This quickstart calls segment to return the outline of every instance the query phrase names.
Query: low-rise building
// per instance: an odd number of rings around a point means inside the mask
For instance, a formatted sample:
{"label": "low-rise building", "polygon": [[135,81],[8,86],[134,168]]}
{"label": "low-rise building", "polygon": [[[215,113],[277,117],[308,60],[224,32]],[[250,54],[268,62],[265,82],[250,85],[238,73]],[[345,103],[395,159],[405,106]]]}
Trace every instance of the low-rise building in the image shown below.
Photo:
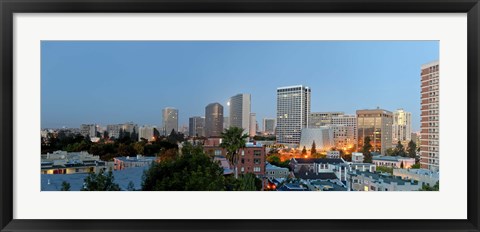
{"label": "low-rise building", "polygon": [[266,168],[265,175],[268,179],[281,178],[288,178],[290,173],[288,168],[279,167],[271,164],[267,162],[266,164]]}
{"label": "low-rise building", "polygon": [[415,191],[419,190],[423,186],[416,181],[412,180],[404,180],[399,177],[395,177],[387,174],[383,174],[378,173],[357,171],[353,171],[348,173],[348,189],[354,191]]}
{"label": "low-rise building", "polygon": [[281,187],[277,188],[277,191],[308,191],[308,189],[304,186],[300,184],[294,183],[285,183],[287,184],[283,184]]}
{"label": "low-rise building", "polygon": [[357,152],[353,152],[352,155],[352,162],[355,163],[363,163],[364,159],[364,157],[363,153]]}
{"label": "low-rise building", "polygon": [[[236,169],[237,167],[237,174],[243,174],[252,173],[261,178],[265,177],[266,155],[266,150],[263,144],[255,142],[247,142],[244,148],[239,149],[237,156]],[[209,155],[226,157],[227,153],[226,149],[220,147],[222,140],[221,138],[210,138],[204,142],[204,152]]]}
{"label": "low-rise building", "polygon": [[439,181],[439,172],[428,170],[430,169],[394,169],[393,171],[393,175],[401,177],[402,179],[409,180],[415,180],[422,184],[433,186]]}
{"label": "low-rise building", "polygon": [[362,171],[375,172],[376,170],[376,165],[371,163],[355,163],[351,162],[353,163],[349,163],[349,171],[357,170]]}
{"label": "low-rise building", "polygon": [[124,157],[115,157],[114,160],[114,170],[122,170],[127,168],[138,167],[143,167],[151,165],[156,159],[155,157],[145,157],[141,155],[137,155],[136,157],[128,157],[130,156]]}
{"label": "low-rise building", "polygon": [[107,168],[106,162],[100,160],[98,156],[92,155],[85,151],[79,152],[56,151],[52,153],[41,154],[41,174],[63,174],[86,173],[97,173]]}
{"label": "low-rise building", "polygon": [[379,166],[383,166],[399,168],[409,168],[413,165],[415,164],[415,158],[404,157],[398,156],[389,156],[377,155],[379,156],[374,156],[372,157],[372,161],[375,165]]}
{"label": "low-rise building", "polygon": [[334,183],[330,181],[314,180],[316,181],[312,181],[306,186],[312,191],[347,191],[347,189],[343,184],[335,183]]}
{"label": "low-rise building", "polygon": [[334,150],[330,151],[328,151],[326,155],[326,158],[335,159],[341,158],[340,157],[340,151]]}
{"label": "low-rise building", "polygon": [[259,143],[254,142],[252,143],[246,143],[245,147],[240,149],[240,151],[237,157],[237,165],[238,173],[241,174],[252,173],[261,178],[265,176],[266,156],[265,147]]}

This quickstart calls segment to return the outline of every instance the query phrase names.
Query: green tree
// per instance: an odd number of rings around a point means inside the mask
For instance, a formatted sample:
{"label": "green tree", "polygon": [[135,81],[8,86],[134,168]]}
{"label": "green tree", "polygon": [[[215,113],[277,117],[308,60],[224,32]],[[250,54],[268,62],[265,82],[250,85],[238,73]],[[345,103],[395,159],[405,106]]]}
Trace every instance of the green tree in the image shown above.
{"label": "green tree", "polygon": [[196,155],[186,154],[169,159],[163,160],[158,163],[152,163],[152,166],[144,172],[142,183],[142,190],[147,191],[216,191],[225,190],[225,179],[223,175],[223,170],[217,163],[213,162],[211,158],[205,154],[201,153]]}
{"label": "green tree", "polygon": [[372,159],[371,150],[372,149],[371,140],[369,136],[366,136],[364,140],[364,143],[362,148],[362,152],[364,156],[364,162],[367,163],[372,163]]}
{"label": "green tree", "polygon": [[416,158],[417,145],[416,144],[412,139],[408,144],[407,152],[408,156],[408,157],[412,158]]}
{"label": "green tree", "polygon": [[311,154],[312,156],[316,154],[317,153],[316,150],[316,146],[315,141],[313,141],[311,149]]}
{"label": "green tree", "polygon": [[70,183],[69,183],[65,181],[63,181],[62,184],[61,191],[70,191],[71,186]]}
{"label": "green tree", "polygon": [[250,173],[243,175],[240,178],[240,186],[239,190],[242,191],[255,191],[257,190],[256,183],[256,179],[257,179],[254,174]]}
{"label": "green tree", "polygon": [[438,180],[434,186],[430,186],[427,184],[422,184],[422,188],[418,190],[421,191],[439,191],[439,184]]}
{"label": "green tree", "polygon": [[304,146],[302,150],[302,155],[306,155],[307,153],[306,147]]}
{"label": "green tree", "polygon": [[272,164],[275,165],[279,164],[281,161],[281,160],[278,156],[274,155],[271,155],[267,157],[267,161]]}
{"label": "green tree", "polygon": [[203,146],[199,144],[195,145],[187,141],[188,142],[184,142],[181,150],[182,154],[188,154],[192,155],[201,154],[203,153]]}
{"label": "green tree", "polygon": [[404,157],[405,155],[406,157],[405,149],[402,143],[400,142],[402,141],[398,141],[398,142],[395,148],[395,155]]}
{"label": "green tree", "polygon": [[93,173],[90,173],[84,180],[84,187],[80,190],[85,191],[120,191],[120,189],[119,185],[114,182],[114,177],[112,172],[110,171],[107,173],[103,172],[105,171],[101,171],[97,174]]}
{"label": "green tree", "polygon": [[420,169],[420,164],[419,163],[417,164],[411,165],[411,167],[409,168],[414,169]]}
{"label": "green tree", "polygon": [[395,149],[393,148],[388,148],[386,151],[386,155],[389,156],[395,156]]}
{"label": "green tree", "polygon": [[245,141],[248,136],[247,134],[243,134],[243,129],[238,127],[231,127],[222,132],[221,134],[222,140],[222,144],[221,142],[220,147],[225,148],[227,151],[227,158],[232,164],[234,168],[235,176],[235,178],[238,178],[237,161],[237,154],[239,151],[239,149],[245,147]]}
{"label": "green tree", "polygon": [[134,149],[136,153],[136,154],[140,154],[144,155],[144,148],[145,144],[142,140],[141,142],[138,142],[134,144]]}

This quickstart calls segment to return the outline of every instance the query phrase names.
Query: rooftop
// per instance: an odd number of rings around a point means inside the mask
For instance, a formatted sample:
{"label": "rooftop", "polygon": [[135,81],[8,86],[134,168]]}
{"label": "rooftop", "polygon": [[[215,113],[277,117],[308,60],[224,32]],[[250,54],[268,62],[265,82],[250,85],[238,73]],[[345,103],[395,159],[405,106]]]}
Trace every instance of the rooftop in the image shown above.
{"label": "rooftop", "polygon": [[288,183],[281,186],[281,187],[276,190],[280,191],[308,191],[307,189],[299,184],[293,183]]}
{"label": "rooftop", "polygon": [[375,160],[390,161],[394,161],[394,162],[402,160],[410,159],[414,159],[413,158],[398,156],[387,156],[379,155],[377,156],[373,156],[372,159]]}
{"label": "rooftop", "polygon": [[366,172],[360,171],[356,171],[356,174],[371,178],[372,179],[376,182],[380,182],[381,179],[383,182],[388,184],[395,183],[398,185],[404,185],[407,183],[409,183],[413,185],[418,185],[418,183],[412,183],[412,181],[406,180],[401,179],[401,177],[397,177],[389,176],[379,173]]}
{"label": "rooftop", "polygon": [[310,171],[307,169],[302,167],[298,172],[294,174],[295,176],[295,178],[307,180],[323,180],[338,179],[334,172],[321,172],[317,173]]}
{"label": "rooftop", "polygon": [[139,157],[132,157],[126,156],[128,157],[117,157],[113,158],[116,159],[120,160],[124,162],[151,162],[155,161],[155,157],[143,157],[145,156]]}
{"label": "rooftop", "polygon": [[344,187],[334,183],[328,181],[316,180],[311,182],[312,185],[321,186],[323,189],[323,191],[346,191],[348,190]]}
{"label": "rooftop", "polygon": [[266,169],[273,170],[271,169],[278,170],[283,170],[287,169],[288,171],[288,168],[280,167],[273,165],[267,162],[266,163]]}
{"label": "rooftop", "polygon": [[[60,191],[62,186],[62,182],[65,181],[69,183],[71,187],[70,188],[71,191],[79,191],[83,186],[84,179],[89,175],[85,173],[79,173],[77,174],[70,174],[66,175],[58,174],[57,175],[41,174],[41,191]],[[122,190],[126,190],[128,185],[130,181],[134,184],[135,189],[141,189],[142,178],[144,170],[148,168],[148,166],[144,167],[134,167],[122,170],[114,171],[112,172],[114,177],[114,182],[118,184]]]}
{"label": "rooftop", "polygon": [[344,160],[340,158],[293,158],[291,159],[296,161],[296,163],[303,164],[315,163],[320,164],[333,164],[344,163]]}
{"label": "rooftop", "polygon": [[245,147],[262,147],[264,146],[260,143],[256,142],[247,142],[245,145]]}

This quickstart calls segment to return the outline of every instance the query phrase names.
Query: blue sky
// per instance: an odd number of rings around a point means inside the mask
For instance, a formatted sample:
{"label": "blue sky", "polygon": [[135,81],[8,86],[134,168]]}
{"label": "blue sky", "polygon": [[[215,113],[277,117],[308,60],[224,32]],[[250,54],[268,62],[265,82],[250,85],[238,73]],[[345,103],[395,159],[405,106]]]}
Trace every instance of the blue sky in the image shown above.
{"label": "blue sky", "polygon": [[170,105],[179,109],[180,126],[188,124],[188,118],[192,116],[203,116],[207,104],[217,101],[226,108],[229,97],[239,93],[250,93],[252,97],[252,112],[256,112],[258,122],[262,124],[262,117],[276,117],[276,87],[304,84],[312,89],[311,112],[330,111],[343,111],[348,114],[354,114],[356,110],[379,107],[392,111],[399,108],[412,112],[412,125],[414,132],[420,128],[420,65],[439,59],[439,41],[147,41],[41,41],[41,117],[42,128],[78,127],[83,123],[94,123],[102,125],[132,121],[138,124],[161,125],[161,109]]}

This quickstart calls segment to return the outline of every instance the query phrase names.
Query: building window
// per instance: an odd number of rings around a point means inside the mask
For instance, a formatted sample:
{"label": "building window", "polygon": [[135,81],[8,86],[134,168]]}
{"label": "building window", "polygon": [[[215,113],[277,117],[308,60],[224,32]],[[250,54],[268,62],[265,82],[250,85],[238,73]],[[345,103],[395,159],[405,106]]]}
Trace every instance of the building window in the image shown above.
{"label": "building window", "polygon": [[254,156],[261,156],[261,151],[259,150],[254,150],[253,154],[254,152]]}
{"label": "building window", "polygon": [[261,168],[260,170],[260,167],[254,167],[253,171],[256,172],[260,172]]}
{"label": "building window", "polygon": [[260,159],[254,159],[254,164],[260,164],[261,160],[260,162]]}

